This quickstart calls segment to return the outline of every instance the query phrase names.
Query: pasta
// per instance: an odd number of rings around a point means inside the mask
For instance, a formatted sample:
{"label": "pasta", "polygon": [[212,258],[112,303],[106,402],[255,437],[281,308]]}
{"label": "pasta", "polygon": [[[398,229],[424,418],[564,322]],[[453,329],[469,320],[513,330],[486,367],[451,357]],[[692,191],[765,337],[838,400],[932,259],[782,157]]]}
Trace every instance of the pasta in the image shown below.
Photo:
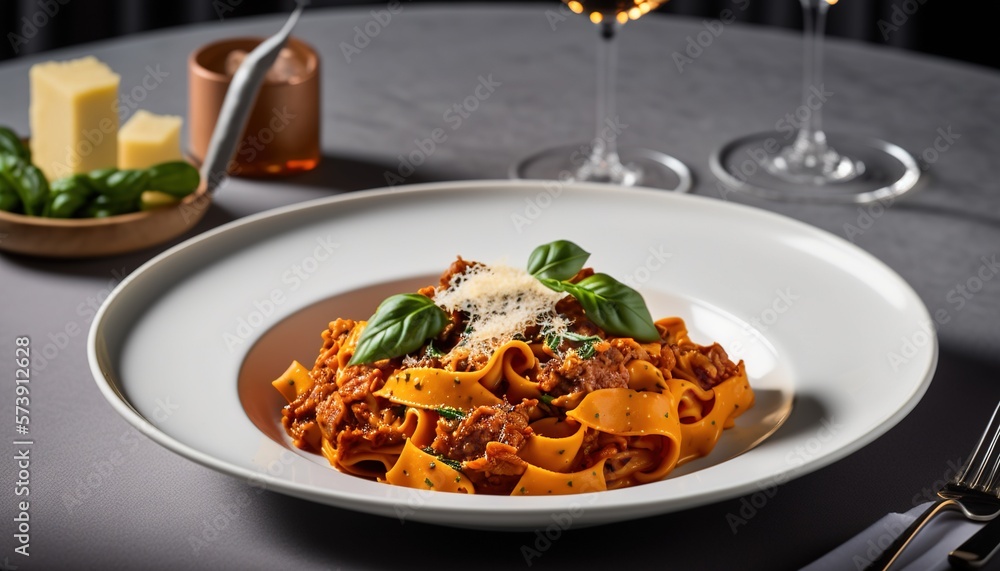
{"label": "pasta", "polygon": [[[661,480],[680,464],[710,453],[721,436],[755,402],[742,361],[734,364],[717,342],[704,347],[691,341],[681,318],[649,320],[656,333],[643,340],[609,332],[612,323],[581,290],[589,287],[595,292],[601,275],[587,268],[562,270],[565,279],[544,281],[545,269],[532,274],[499,264],[488,265],[457,259],[436,284],[398,301],[426,308],[382,328],[388,299],[368,322],[336,318],[322,334],[323,345],[311,370],[295,361],[273,384],[289,403],[282,409],[282,423],[297,447],[322,454],[340,471],[390,484],[434,491],[525,496],[568,494],[614,489]],[[387,358],[356,363],[368,336],[385,345],[391,340],[417,347]],[[444,315],[439,328],[425,327],[424,338],[391,337],[420,316]]]}

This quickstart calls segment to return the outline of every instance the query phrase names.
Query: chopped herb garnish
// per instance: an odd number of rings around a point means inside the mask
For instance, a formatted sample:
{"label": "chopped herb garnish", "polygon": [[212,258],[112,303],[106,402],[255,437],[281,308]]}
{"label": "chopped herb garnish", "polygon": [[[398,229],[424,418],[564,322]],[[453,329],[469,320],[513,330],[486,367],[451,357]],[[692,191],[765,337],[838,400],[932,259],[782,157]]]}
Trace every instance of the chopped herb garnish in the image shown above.
{"label": "chopped herb garnish", "polygon": [[525,494],[527,491],[525,487],[523,486],[522,486],[519,491],[521,494]]}
{"label": "chopped herb garnish", "polygon": [[453,469],[460,472],[462,466],[460,461],[453,460],[442,456],[435,453],[435,451],[429,446],[423,449],[424,452],[435,457],[437,461],[441,462]]}
{"label": "chopped herb garnish", "polygon": [[576,351],[580,358],[586,360],[592,358],[596,354],[596,350],[593,343],[586,343],[579,347]]}
{"label": "chopped herb garnish", "polygon": [[427,486],[432,488],[434,485],[432,481],[428,478],[425,478],[424,482]]}
{"label": "chopped herb garnish", "polygon": [[558,352],[558,349],[562,341],[562,337],[551,333],[546,335],[544,340],[545,346],[554,352]]}
{"label": "chopped herb garnish", "polygon": [[572,487],[573,483],[572,479],[567,482],[567,486]]}
{"label": "chopped herb garnish", "polygon": [[562,449],[558,451],[558,453],[559,455],[563,455],[565,453],[565,449]]}
{"label": "chopped herb garnish", "polygon": [[545,345],[550,348],[553,352],[558,352],[558,349],[564,341],[568,341],[581,344],[575,350],[578,355],[583,359],[588,359],[592,357],[596,354],[595,344],[604,340],[600,337],[595,335],[591,336],[585,336],[571,332],[567,332],[561,335],[549,334],[545,335]]}
{"label": "chopped herb garnish", "polygon": [[595,418],[599,418],[600,417],[600,413],[595,413],[594,416]]}
{"label": "chopped herb garnish", "polygon": [[549,405],[550,405],[555,398],[551,395],[546,394],[542,394],[539,398],[544,404]]}
{"label": "chopped herb garnish", "polygon": [[665,413],[664,416],[664,418],[669,418],[669,413]]}
{"label": "chopped herb garnish", "polygon": [[600,337],[595,335],[591,336],[585,336],[572,332],[565,332],[564,337],[570,341],[579,342],[599,341],[602,339]]}
{"label": "chopped herb garnish", "polygon": [[439,358],[445,355],[444,353],[437,349],[432,339],[428,344],[425,350],[426,356],[432,358]]}
{"label": "chopped herb garnish", "polygon": [[466,413],[459,409],[452,407],[438,407],[434,409],[442,418],[449,420],[462,420],[466,417]]}

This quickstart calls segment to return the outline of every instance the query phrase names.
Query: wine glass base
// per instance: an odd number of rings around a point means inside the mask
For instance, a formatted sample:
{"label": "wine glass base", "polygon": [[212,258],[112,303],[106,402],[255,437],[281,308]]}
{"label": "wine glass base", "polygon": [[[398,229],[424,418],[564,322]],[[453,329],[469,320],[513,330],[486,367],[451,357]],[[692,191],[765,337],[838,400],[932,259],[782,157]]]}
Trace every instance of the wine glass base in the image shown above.
{"label": "wine glass base", "polygon": [[669,155],[649,149],[627,147],[618,149],[619,159],[629,174],[622,180],[613,180],[608,176],[580,177],[580,170],[589,157],[590,144],[562,146],[546,149],[520,160],[510,168],[509,176],[514,179],[557,180],[564,182],[598,182],[623,185],[655,188],[677,192],[689,192],[693,184],[693,177],[689,168],[681,161]]}
{"label": "wine glass base", "polygon": [[815,154],[801,148],[796,144],[787,147],[762,165],[774,175],[791,182],[821,185],[835,183],[842,183],[850,181],[863,173],[865,168],[863,163],[843,155],[828,147]]}
{"label": "wine glass base", "polygon": [[713,154],[710,160],[711,170],[721,181],[734,190],[767,199],[806,202],[847,203],[867,203],[898,196],[914,188],[920,178],[920,168],[913,156],[899,146],[877,139],[868,139],[851,135],[832,133],[826,134],[829,147],[858,166],[856,174],[846,179],[828,182],[818,178],[786,177],[773,167],[773,159],[780,156],[786,146],[787,133],[765,132],[747,136],[728,143]]}

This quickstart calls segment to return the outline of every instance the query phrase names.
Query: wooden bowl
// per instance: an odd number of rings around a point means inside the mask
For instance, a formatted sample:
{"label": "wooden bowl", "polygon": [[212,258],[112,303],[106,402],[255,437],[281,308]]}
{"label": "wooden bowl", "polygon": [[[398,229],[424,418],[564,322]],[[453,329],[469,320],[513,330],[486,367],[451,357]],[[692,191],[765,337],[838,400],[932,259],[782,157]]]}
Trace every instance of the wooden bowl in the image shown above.
{"label": "wooden bowl", "polygon": [[105,256],[136,251],[165,242],[186,232],[199,222],[210,206],[211,197],[207,190],[206,180],[202,180],[197,190],[175,205],[103,218],[58,219],[29,216],[0,211],[0,250],[15,253],[41,257],[64,258],[84,258]]}

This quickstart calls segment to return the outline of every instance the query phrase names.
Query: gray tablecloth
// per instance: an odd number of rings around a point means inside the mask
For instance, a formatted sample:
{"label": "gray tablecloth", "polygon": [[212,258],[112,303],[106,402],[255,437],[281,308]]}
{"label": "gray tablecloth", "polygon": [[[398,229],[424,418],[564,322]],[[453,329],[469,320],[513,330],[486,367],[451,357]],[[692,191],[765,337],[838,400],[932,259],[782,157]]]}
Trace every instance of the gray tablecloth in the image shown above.
{"label": "gray tablecloth", "polygon": [[[808,563],[890,511],[903,511],[925,500],[935,484],[948,477],[980,431],[999,396],[1000,286],[993,260],[1000,247],[1000,76],[992,71],[877,47],[830,41],[827,62],[827,127],[886,138],[922,157],[927,184],[891,207],[761,205],[847,237],[883,260],[913,285],[930,309],[948,317],[938,328],[942,354],[935,379],[918,408],[888,434],[844,460],[756,497],[737,498],[663,517],[567,532],[529,563],[521,546],[534,546],[535,534],[477,532],[406,523],[326,507],[268,492],[258,494],[244,483],[194,464],[149,441],[118,417],[100,395],[87,368],[85,335],[96,307],[118,281],[163,248],[94,261],[50,261],[0,255],[0,414],[9,443],[14,439],[14,338],[29,335],[39,355],[31,383],[31,558],[14,553],[16,446],[5,446],[0,497],[0,560],[27,570],[60,567],[175,569],[309,568],[338,569],[443,566],[583,568],[791,569]],[[499,84],[406,182],[506,177],[508,164],[533,148],[591,138],[596,31],[579,18],[564,18],[558,7],[420,7],[404,3],[391,20],[375,27],[371,8],[310,12],[296,32],[322,52],[324,164],[315,172],[282,181],[235,180],[225,188],[197,231],[267,208],[334,193],[384,185],[384,173],[446,121],[445,111],[471,94],[484,77]],[[622,35],[619,106],[625,142],[667,150],[690,165],[697,178],[695,193],[730,200],[743,200],[721,191],[707,167],[710,152],[733,137],[774,127],[799,105],[800,43],[796,34],[732,25],[706,36],[703,21],[653,16],[627,26]],[[274,32],[280,19],[262,18],[197,26],[85,46],[0,65],[0,123],[28,133],[28,67],[39,60],[94,54],[121,73],[123,90],[139,85],[151,73],[158,78],[139,106],[161,113],[186,114],[186,58],[193,48],[221,37]],[[358,31],[367,26],[379,32],[356,53]],[[697,42],[708,43],[696,57],[684,51]],[[800,422],[810,412],[798,409],[789,422]],[[692,58],[679,70],[674,53]]]}

